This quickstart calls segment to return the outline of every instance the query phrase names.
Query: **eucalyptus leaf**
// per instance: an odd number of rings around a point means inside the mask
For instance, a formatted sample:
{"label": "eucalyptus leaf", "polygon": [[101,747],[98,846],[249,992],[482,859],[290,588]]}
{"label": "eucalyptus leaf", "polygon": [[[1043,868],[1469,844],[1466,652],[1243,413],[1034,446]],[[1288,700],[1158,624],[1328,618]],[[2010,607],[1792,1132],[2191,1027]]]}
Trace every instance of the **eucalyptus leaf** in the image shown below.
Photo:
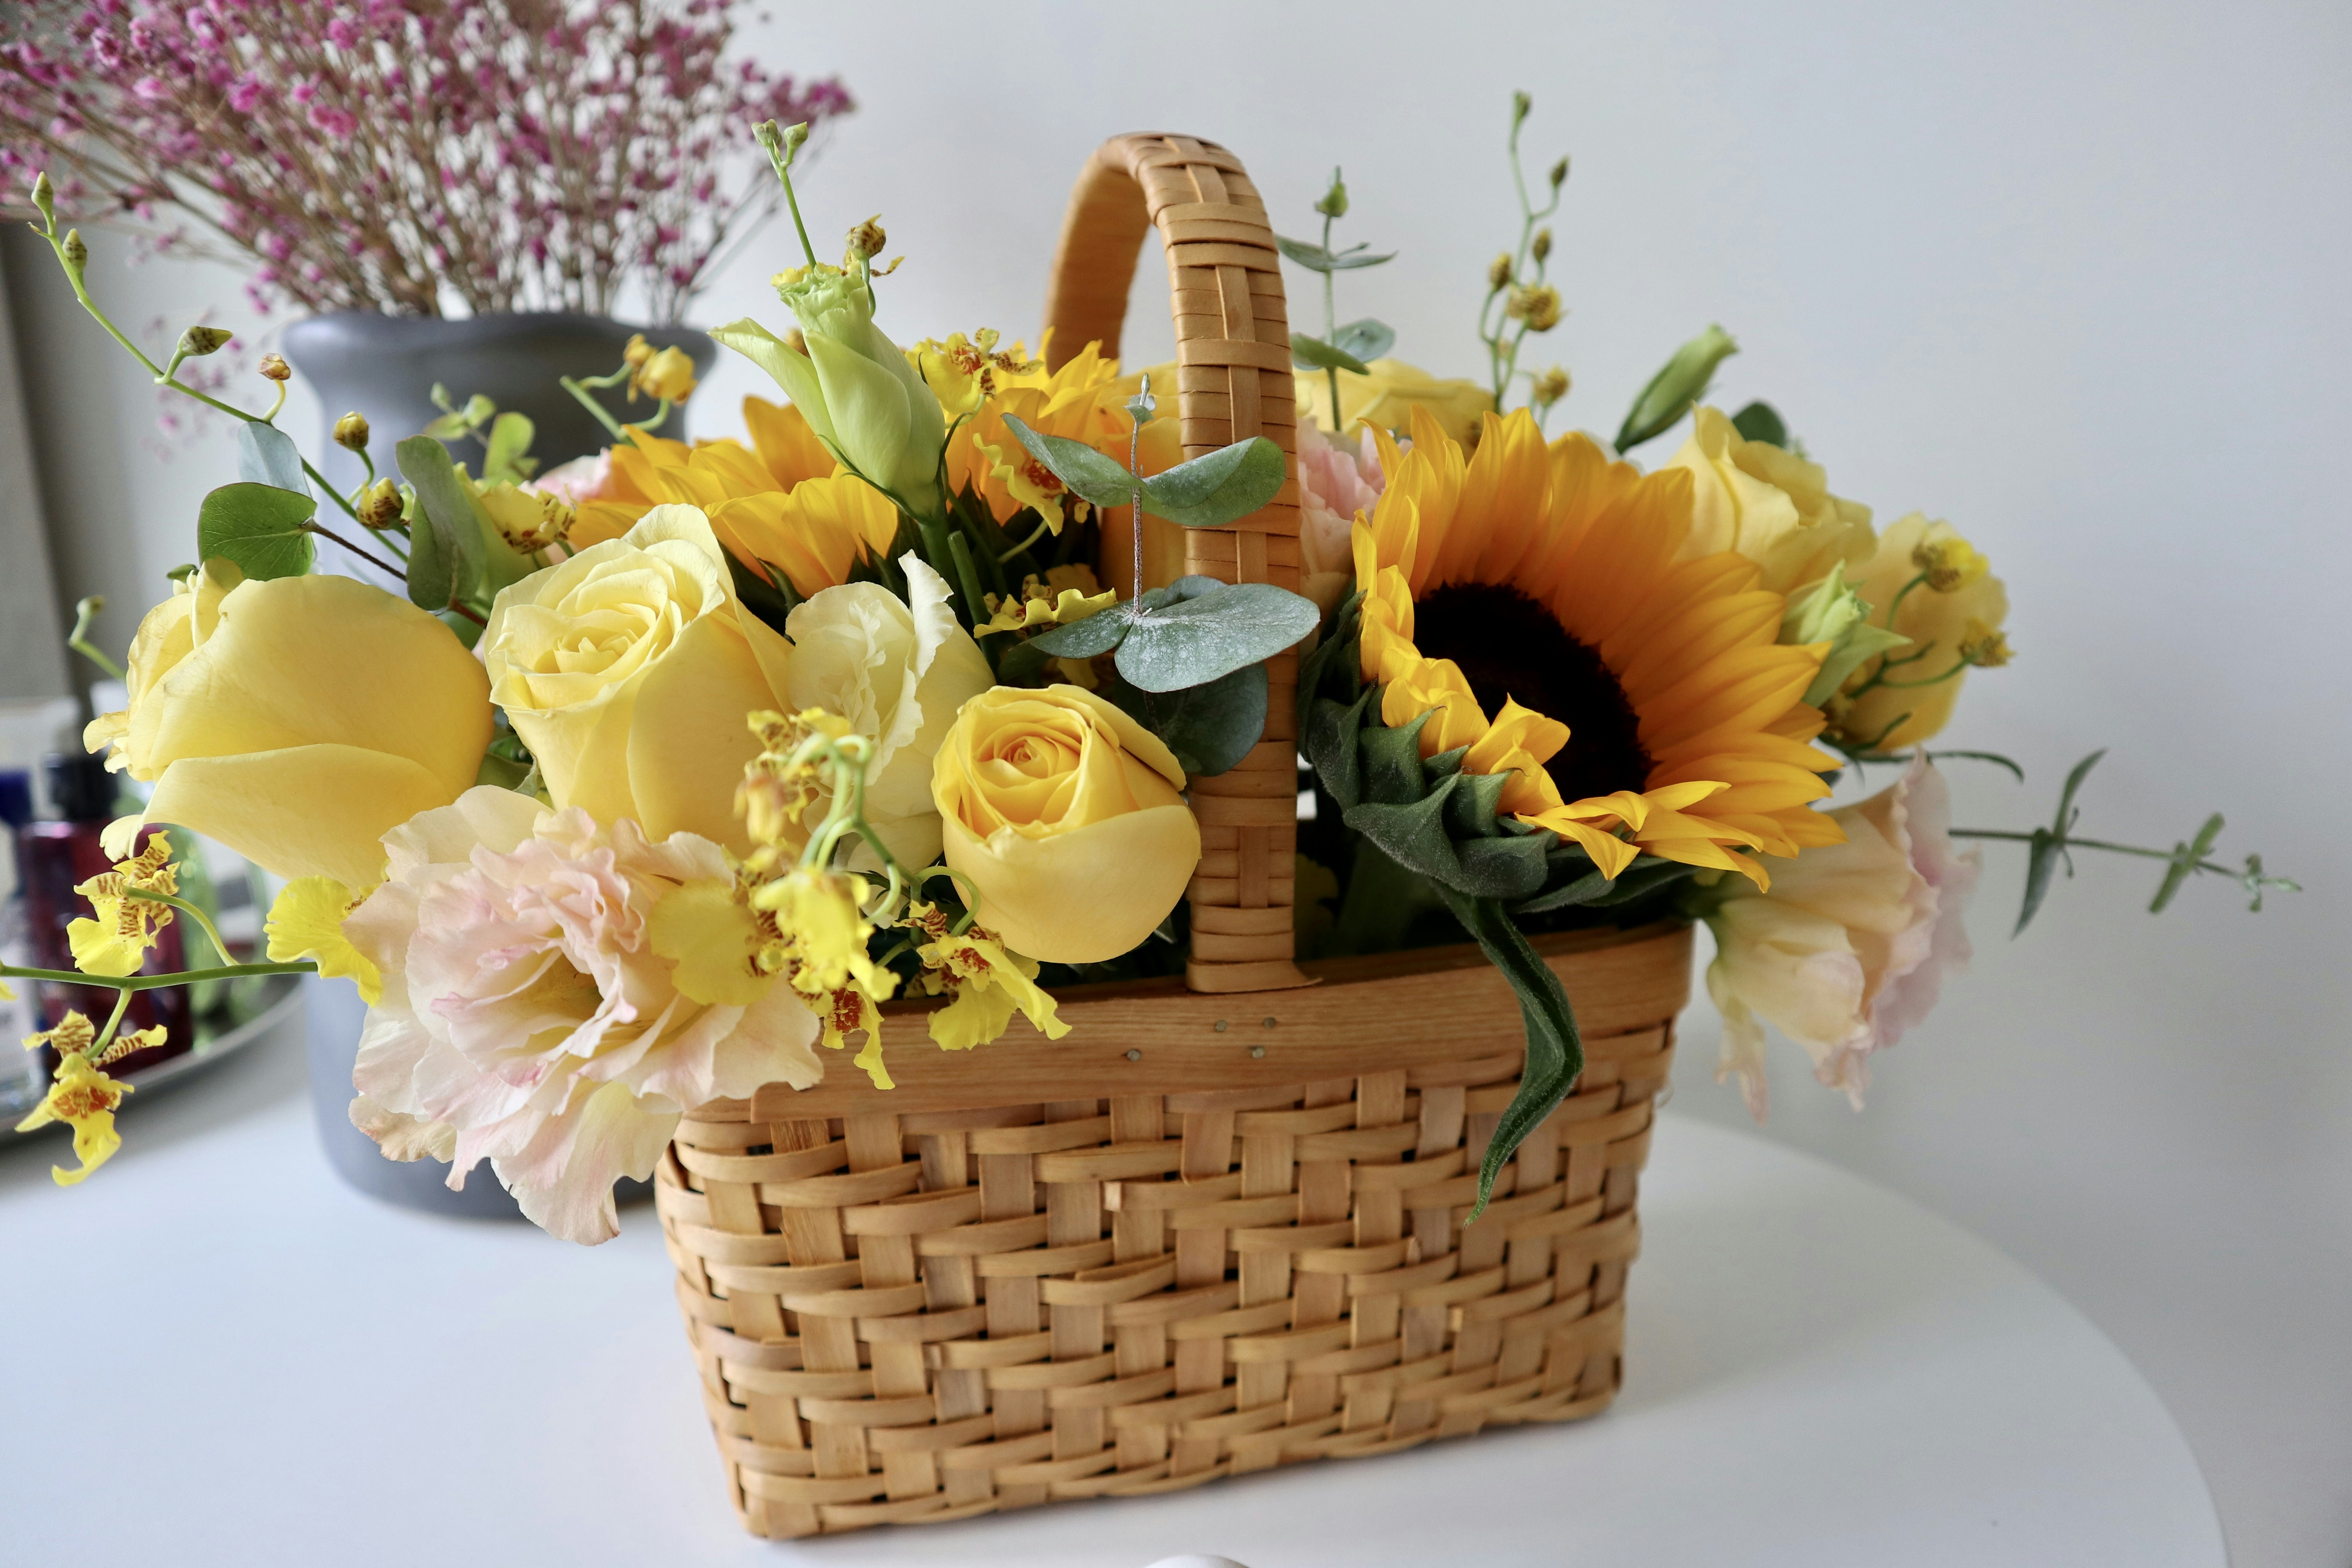
{"label": "eucalyptus leaf", "polygon": [[245,420],[239,427],[239,479],[306,495],[310,493],[301,458],[293,440],[273,426],[258,420]]}
{"label": "eucalyptus leaf", "polygon": [[1395,343],[1396,334],[1392,328],[1376,319],[1365,318],[1339,327],[1331,341],[1334,347],[1360,360],[1369,361],[1383,355]]}
{"label": "eucalyptus leaf", "polygon": [[1259,436],[1187,461],[1141,481],[1145,510],[1186,528],[1223,528],[1254,513],[1274,500],[1286,481],[1287,459],[1276,443]]}
{"label": "eucalyptus leaf", "polygon": [[[483,577],[487,551],[483,529],[475,514],[472,498],[444,445],[429,434],[402,439],[395,447],[396,464],[415,492],[420,528],[412,523],[409,592],[412,602],[437,613],[454,601],[473,596]],[[420,573],[419,554],[430,551],[436,558]]]}
{"label": "eucalyptus leaf", "polygon": [[1339,347],[1302,332],[1292,332],[1290,343],[1295,364],[1322,369],[1340,369],[1361,374],[1369,374],[1369,368],[1359,359]]}
{"label": "eucalyptus leaf", "polygon": [[1073,658],[1091,658],[1119,646],[1136,622],[1133,604],[1117,605],[1083,618],[1028,638],[1027,645],[1048,656]]}
{"label": "eucalyptus leaf", "polygon": [[2025,930],[2045,900],[2058,865],[2063,843],[2049,828],[2034,828],[2029,846],[2029,860],[2020,915],[2012,931],[2012,939]]}
{"label": "eucalyptus leaf", "polygon": [[1732,416],[1732,424],[1743,438],[1749,441],[1760,441],[1786,449],[1791,446],[1783,418],[1771,405],[1759,400],[1751,402]]}
{"label": "eucalyptus leaf", "polygon": [[1005,422],[1022,446],[1076,494],[1097,507],[1121,507],[1132,501],[1138,480],[1123,465],[1083,443],[1034,431],[1017,416],[1006,416]]}
{"label": "eucalyptus leaf", "polygon": [[1147,692],[1122,680],[1113,685],[1110,699],[1165,742],[1185,773],[1192,777],[1217,776],[1236,765],[1264,736],[1270,687],[1264,664],[1253,662],[1214,681],[1170,693]]}
{"label": "eucalyptus leaf", "polygon": [[316,511],[317,501],[310,495],[261,483],[241,482],[218,488],[206,495],[200,505],[197,533],[199,556],[205,561],[223,556],[236,563],[248,579],[270,579],[307,574],[312,568],[316,554],[310,533],[305,527]]}
{"label": "eucalyptus leaf", "polygon": [[1300,266],[1319,273],[1356,269],[1380,265],[1393,259],[1395,253],[1364,254],[1362,247],[1352,247],[1349,251],[1335,253],[1311,243],[1277,236],[1276,242],[1283,255]]}
{"label": "eucalyptus leaf", "polygon": [[1117,667],[1125,679],[1148,691],[1171,691],[1213,681],[1247,664],[1257,662],[1296,645],[1319,625],[1319,612],[1312,601],[1270,584],[1221,584],[1216,590],[1139,615],[1118,647]]}
{"label": "eucalyptus leaf", "polygon": [[505,480],[519,484],[530,479],[539,464],[527,455],[535,437],[535,426],[529,416],[514,410],[499,414],[491,425],[481,474],[486,484]]}

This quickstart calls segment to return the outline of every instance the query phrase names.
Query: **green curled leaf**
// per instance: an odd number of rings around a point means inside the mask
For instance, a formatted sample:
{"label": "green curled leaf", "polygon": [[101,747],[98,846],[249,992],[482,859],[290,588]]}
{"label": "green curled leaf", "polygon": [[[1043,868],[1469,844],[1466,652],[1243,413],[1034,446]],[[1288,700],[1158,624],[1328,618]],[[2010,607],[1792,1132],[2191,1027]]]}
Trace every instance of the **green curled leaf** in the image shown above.
{"label": "green curled leaf", "polygon": [[1132,500],[1139,481],[1123,465],[1084,443],[1035,431],[1017,416],[1006,416],[1005,424],[1024,448],[1076,494],[1095,506],[1108,508],[1129,505]]}
{"label": "green curled leaf", "polygon": [[1259,436],[1194,458],[1141,481],[1146,511],[1189,528],[1223,528],[1255,512],[1274,500],[1286,480],[1287,459],[1276,443]]}
{"label": "green curled leaf", "polygon": [[1369,374],[1369,367],[1358,358],[1339,346],[1301,332],[1293,332],[1290,342],[1295,364],[1321,369],[1340,369],[1361,374]]}

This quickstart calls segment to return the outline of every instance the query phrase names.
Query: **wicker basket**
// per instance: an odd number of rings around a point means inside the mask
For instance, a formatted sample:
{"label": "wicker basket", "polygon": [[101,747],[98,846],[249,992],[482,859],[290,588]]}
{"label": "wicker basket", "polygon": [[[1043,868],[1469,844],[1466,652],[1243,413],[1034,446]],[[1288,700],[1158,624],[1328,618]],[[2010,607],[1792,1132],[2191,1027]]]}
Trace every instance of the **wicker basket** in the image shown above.
{"label": "wicker basket", "polygon": [[[732,1497],[749,1530],[781,1538],[965,1516],[1061,1499],[1161,1491],[1292,1460],[1378,1453],[1501,1425],[1594,1415],[1619,1387],[1625,1268],[1638,1248],[1633,1196],[1692,965],[1687,928],[1539,939],[1576,1005],[1588,1058],[1577,1091],[1519,1147],[1482,1220],[1466,1226],[1480,1156],[1516,1087],[1524,1046],[1517,1000],[1474,947],[1295,966],[1290,941],[1295,774],[1291,655],[1279,658],[1266,740],[1241,769],[1194,784],[1205,856],[1190,892],[1193,944],[1185,979],[1066,990],[1063,1041],[1013,1037],[974,1054],[899,1049],[889,1093],[846,1071],[805,1092],[780,1085],[693,1111],[656,1174],[659,1210]],[[1181,136],[1126,136],[1106,145],[1079,181],[1058,257],[1047,317],[1065,350],[1100,339],[1111,352],[1145,224],[1160,224],[1171,264],[1187,452],[1260,433],[1291,447],[1292,386],[1280,278],[1262,205],[1230,153]],[[1189,569],[1231,580],[1297,581],[1297,512],[1291,493],[1232,531],[1189,534]]]}

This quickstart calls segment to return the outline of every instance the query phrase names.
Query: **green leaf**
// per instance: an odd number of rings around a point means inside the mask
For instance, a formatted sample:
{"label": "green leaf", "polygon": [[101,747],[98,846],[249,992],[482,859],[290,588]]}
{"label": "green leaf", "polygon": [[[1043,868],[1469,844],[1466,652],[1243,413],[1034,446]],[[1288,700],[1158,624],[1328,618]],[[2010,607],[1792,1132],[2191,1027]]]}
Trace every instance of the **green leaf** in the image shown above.
{"label": "green leaf", "polygon": [[1080,442],[1036,432],[1017,416],[1006,416],[1005,423],[1024,447],[1075,493],[1097,507],[1116,507],[1129,504],[1139,483],[1133,474],[1114,459]]}
{"label": "green leaf", "polygon": [[271,579],[306,574],[312,569],[315,552],[310,533],[303,527],[316,512],[317,501],[310,495],[260,483],[242,482],[218,488],[203,498],[198,517],[198,552],[203,560],[224,557],[235,563],[249,579]]}
{"label": "green leaf", "polygon": [[1489,1199],[1500,1170],[1522,1142],[1566,1097],[1583,1068],[1583,1051],[1572,1008],[1557,976],[1528,943],[1497,902],[1486,899],[1467,899],[1447,890],[1446,904],[1514,988],[1521,1004],[1526,1037],[1526,1055],[1519,1087],[1491,1137],[1480,1166],[1478,1196],[1469,1221],[1475,1223]]}
{"label": "green leaf", "polygon": [[788,618],[798,599],[782,571],[775,571],[772,578],[746,565],[729,549],[724,552],[737,597],[758,619],[780,634],[785,633]]}
{"label": "green leaf", "polygon": [[535,426],[528,416],[515,410],[499,414],[491,425],[482,468],[482,479],[487,485],[505,481],[520,484],[528,479],[539,465],[527,455],[535,437]]}
{"label": "green leaf", "polygon": [[[1461,868],[1453,883],[1458,889],[1478,897],[1508,900],[1524,898],[1543,887],[1547,873],[1546,847],[1541,835],[1528,834],[1474,839],[1452,845]],[[1466,792],[1458,786],[1448,800],[1449,807]]]}
{"label": "green leaf", "polygon": [[999,656],[996,662],[996,679],[999,684],[1013,687],[1027,687],[1044,682],[1050,657],[1033,639],[1017,641]]}
{"label": "green leaf", "polygon": [[1136,608],[1132,603],[1111,606],[1084,618],[1027,638],[1027,645],[1042,654],[1068,658],[1090,658],[1118,647],[1135,623]]}
{"label": "green leaf", "polygon": [[2210,849],[2225,826],[2222,815],[2217,812],[2209,816],[2193,841],[2176,844],[2164,879],[2149,907],[2149,913],[2161,913]]}
{"label": "green leaf", "polygon": [[1732,424],[1745,440],[1764,442],[1786,449],[1790,446],[1786,425],[1778,412],[1770,405],[1759,400],[1751,402],[1732,416]]}
{"label": "green leaf", "polygon": [[1501,793],[1514,775],[1510,771],[1499,773],[1464,774],[1462,786],[1454,793],[1448,815],[1448,828],[1458,839],[1482,839],[1496,837],[1502,831],[1497,824],[1497,807]]}
{"label": "green leaf", "polygon": [[2063,840],[2043,826],[2033,830],[2029,847],[2029,861],[2020,916],[2012,931],[2012,938],[2022,933],[2039,910],[2047,895],[2063,851]]}
{"label": "green leaf", "polygon": [[1117,667],[1125,679],[1148,691],[1171,691],[1213,681],[1244,665],[1258,662],[1297,644],[1318,626],[1321,616],[1313,602],[1271,584],[1219,584],[1214,590],[1139,615],[1117,649]]}
{"label": "green leaf", "polygon": [[306,495],[310,493],[299,450],[289,437],[271,425],[257,420],[243,421],[239,430],[239,479]]}
{"label": "green leaf", "polygon": [[1187,461],[1142,481],[1145,510],[1186,528],[1223,528],[1260,510],[1276,496],[1286,480],[1287,459],[1276,443],[1259,436]]}
{"label": "green leaf", "polygon": [[1367,689],[1348,706],[1327,698],[1315,700],[1308,712],[1307,726],[1307,756],[1318,779],[1343,810],[1361,802],[1363,772],[1358,739],[1366,709],[1378,689]]}
{"label": "green leaf", "polygon": [[1369,374],[1369,368],[1358,358],[1337,346],[1302,332],[1292,332],[1290,342],[1295,364],[1323,369],[1340,369],[1361,374]]}
{"label": "green leaf", "polygon": [[1385,804],[1405,804],[1423,798],[1428,787],[1419,748],[1419,733],[1436,711],[1431,709],[1402,726],[1367,725],[1359,733],[1365,798]]}
{"label": "green leaf", "polygon": [[1589,856],[1583,863],[1591,868],[1513,906],[1513,913],[1529,914],[1541,913],[1587,904],[1609,891],[1613,880],[1590,863]]}
{"label": "green leaf", "polygon": [[1449,886],[1461,879],[1461,866],[1444,826],[1444,807],[1458,780],[1449,776],[1431,794],[1411,803],[1365,802],[1345,810],[1342,820],[1400,866],[1441,885]]}
{"label": "green leaf", "polygon": [[[395,447],[396,464],[415,492],[418,516],[427,525],[420,529],[412,523],[409,592],[412,602],[430,610],[443,611],[455,600],[472,597],[483,576],[487,550],[482,527],[475,513],[472,498],[444,445],[429,434],[402,439]],[[429,556],[429,563],[420,568],[420,561]]]}
{"label": "green leaf", "polygon": [[1339,683],[1342,700],[1352,701],[1360,689],[1360,644],[1361,590],[1352,590],[1340,605],[1327,634],[1300,663],[1298,689],[1304,701],[1323,695],[1324,688],[1335,673],[1345,672]]}
{"label": "green leaf", "polygon": [[1188,776],[1217,776],[1235,766],[1264,736],[1270,688],[1264,664],[1253,662],[1213,682],[1170,693],[1147,692],[1122,680],[1113,683],[1108,696],[1166,743]]}
{"label": "green leaf", "polygon": [[1368,361],[1382,356],[1394,343],[1397,335],[1392,328],[1374,319],[1365,318],[1339,327],[1331,341],[1333,347],[1360,360]]}
{"label": "green leaf", "polygon": [[1276,243],[1283,255],[1301,266],[1319,273],[1355,269],[1380,265],[1393,259],[1395,253],[1374,255],[1360,254],[1367,248],[1360,245],[1335,254],[1316,244],[1277,237]]}

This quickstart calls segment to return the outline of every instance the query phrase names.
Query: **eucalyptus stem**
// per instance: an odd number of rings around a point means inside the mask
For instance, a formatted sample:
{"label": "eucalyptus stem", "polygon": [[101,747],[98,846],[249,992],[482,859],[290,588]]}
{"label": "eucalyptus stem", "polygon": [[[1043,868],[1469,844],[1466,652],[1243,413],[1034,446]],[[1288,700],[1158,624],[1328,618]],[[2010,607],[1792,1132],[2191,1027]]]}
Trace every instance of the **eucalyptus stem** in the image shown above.
{"label": "eucalyptus stem", "polygon": [[128,680],[125,669],[121,664],[88,640],[91,619],[103,608],[105,601],[102,595],[89,595],[79,601],[77,606],[77,619],[68,641],[68,647],[89,659],[117,681]]}
{"label": "eucalyptus stem", "polygon": [[589,378],[582,380],[566,376],[559,378],[559,384],[593,416],[615,442],[626,441],[626,429],[585,389],[591,385],[608,385],[615,384],[613,378]]}
{"label": "eucalyptus stem", "polygon": [[[2085,848],[2168,861],[2175,860],[2176,852],[2074,837],[2070,834],[2062,841],[2065,848]],[[1946,830],[1954,838],[2032,843],[2036,838],[2035,833],[2010,830],[1955,828]],[[2223,875],[2235,879],[2242,875],[2241,869],[2201,859],[2191,863],[2195,869]]]}
{"label": "eucalyptus stem", "polygon": [[[1322,274],[1326,322],[1325,342],[1337,347],[1335,272],[1327,266]],[[1331,402],[1332,437],[1336,439],[1345,426],[1341,410],[1339,367],[1335,364],[1326,366]],[[1327,259],[1331,256],[1331,231],[1336,216],[1328,211],[1324,216],[1321,247]]]}
{"label": "eucalyptus stem", "polygon": [[341,546],[345,550],[396,578],[405,577],[405,574],[402,568],[385,561],[321,525],[307,521],[299,525],[300,531],[318,534]]}

